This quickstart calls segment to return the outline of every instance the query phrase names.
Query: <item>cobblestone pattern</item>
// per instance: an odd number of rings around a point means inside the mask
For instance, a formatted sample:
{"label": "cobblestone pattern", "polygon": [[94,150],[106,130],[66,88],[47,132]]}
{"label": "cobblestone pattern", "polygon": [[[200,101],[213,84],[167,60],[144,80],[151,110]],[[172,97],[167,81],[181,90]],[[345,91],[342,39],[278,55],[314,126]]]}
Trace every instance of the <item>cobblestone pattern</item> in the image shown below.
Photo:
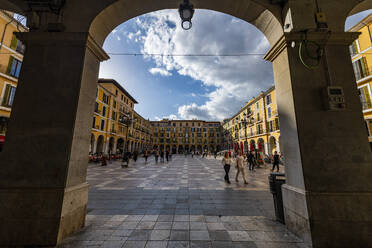
{"label": "cobblestone pattern", "polygon": [[[230,185],[223,181],[224,172],[219,159],[194,157],[174,156],[173,161],[167,163],[155,165],[152,158],[147,165],[141,160],[131,164],[128,168],[121,168],[119,162],[114,162],[105,167],[93,164],[89,166],[87,179],[91,187],[89,194],[88,213],[86,221],[86,227],[79,233],[65,240],[61,247],[100,247],[147,248],[195,248],[200,247],[227,248],[231,247],[268,248],[302,248],[306,247],[299,239],[286,231],[285,226],[274,221],[272,196],[268,191],[267,177],[269,173],[269,168],[261,168],[254,172],[247,171],[249,185],[244,185],[240,177],[240,182],[233,181]],[[236,171],[233,165],[229,176],[234,179]]]}

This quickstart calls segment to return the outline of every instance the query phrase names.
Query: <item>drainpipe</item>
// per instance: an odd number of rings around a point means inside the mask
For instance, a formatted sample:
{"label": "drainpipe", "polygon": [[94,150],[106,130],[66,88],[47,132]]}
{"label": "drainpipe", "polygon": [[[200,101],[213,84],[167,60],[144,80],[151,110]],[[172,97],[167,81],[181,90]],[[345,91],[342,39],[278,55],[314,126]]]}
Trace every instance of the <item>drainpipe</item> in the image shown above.
{"label": "drainpipe", "polygon": [[13,19],[12,19],[5,25],[4,30],[5,31],[3,31],[1,40],[0,49],[0,51],[3,45],[4,40],[6,31],[9,24],[13,22]]}

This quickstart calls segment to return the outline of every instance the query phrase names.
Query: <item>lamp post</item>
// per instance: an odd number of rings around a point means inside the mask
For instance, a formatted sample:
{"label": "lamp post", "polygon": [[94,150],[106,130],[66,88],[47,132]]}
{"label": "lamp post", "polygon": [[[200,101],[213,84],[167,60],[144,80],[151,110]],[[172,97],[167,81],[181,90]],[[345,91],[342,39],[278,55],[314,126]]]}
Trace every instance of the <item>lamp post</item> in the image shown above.
{"label": "lamp post", "polygon": [[129,144],[128,140],[129,126],[136,122],[138,120],[134,118],[133,119],[130,115],[130,112],[126,113],[124,113],[126,114],[122,117],[121,122],[122,123],[127,126],[126,141],[127,144],[125,146],[124,152],[127,152],[128,150],[128,142]]}
{"label": "lamp post", "polygon": [[181,25],[184,30],[188,30],[192,28],[192,19],[195,11],[193,5],[189,3],[189,0],[184,0],[184,3],[180,4],[179,8],[179,12],[182,22],[182,24]]}
{"label": "lamp post", "polygon": [[248,120],[247,119],[247,114],[245,113],[243,113],[243,119],[241,120],[241,124],[244,126],[245,130],[245,138],[247,142],[247,146],[248,145],[247,134],[247,125],[249,125],[252,121],[253,118],[252,118]]}

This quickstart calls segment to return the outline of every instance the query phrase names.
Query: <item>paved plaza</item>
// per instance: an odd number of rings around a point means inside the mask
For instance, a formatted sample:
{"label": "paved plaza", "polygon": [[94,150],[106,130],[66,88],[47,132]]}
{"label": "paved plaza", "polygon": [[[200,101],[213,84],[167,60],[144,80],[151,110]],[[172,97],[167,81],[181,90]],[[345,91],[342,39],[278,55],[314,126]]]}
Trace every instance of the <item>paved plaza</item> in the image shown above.
{"label": "paved plaza", "polygon": [[249,184],[245,186],[240,176],[240,182],[235,182],[234,178],[236,171],[233,165],[230,172],[231,184],[226,184],[223,179],[224,172],[220,159],[185,156],[173,156],[172,162],[155,164],[152,156],[146,165],[142,157],[136,164],[132,162],[128,168],[121,168],[120,162],[114,162],[105,167],[95,164],[89,164],[87,180],[90,185],[89,200],[87,212],[86,227],[74,236],[66,239],[60,247],[92,247],[155,248],[202,248],[206,247],[221,248],[237,247],[262,248],[302,248],[306,247],[299,239],[286,231],[285,226],[274,221],[274,213],[272,196],[269,191],[268,182],[269,168],[257,169],[255,173],[247,171]]}

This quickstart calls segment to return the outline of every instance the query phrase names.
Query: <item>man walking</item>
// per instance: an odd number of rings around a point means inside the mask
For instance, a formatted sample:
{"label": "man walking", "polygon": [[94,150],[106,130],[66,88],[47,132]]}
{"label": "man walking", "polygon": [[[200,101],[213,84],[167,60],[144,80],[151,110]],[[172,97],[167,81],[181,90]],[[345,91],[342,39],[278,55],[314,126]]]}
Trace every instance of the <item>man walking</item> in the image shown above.
{"label": "man walking", "polygon": [[280,155],[276,152],[278,151],[275,151],[273,157],[273,166],[271,170],[273,172],[276,166],[277,169],[277,172],[279,172],[279,171]]}
{"label": "man walking", "polygon": [[254,170],[252,171],[256,170],[254,168],[254,156],[251,150],[248,154],[247,158],[249,170],[251,171]]}

